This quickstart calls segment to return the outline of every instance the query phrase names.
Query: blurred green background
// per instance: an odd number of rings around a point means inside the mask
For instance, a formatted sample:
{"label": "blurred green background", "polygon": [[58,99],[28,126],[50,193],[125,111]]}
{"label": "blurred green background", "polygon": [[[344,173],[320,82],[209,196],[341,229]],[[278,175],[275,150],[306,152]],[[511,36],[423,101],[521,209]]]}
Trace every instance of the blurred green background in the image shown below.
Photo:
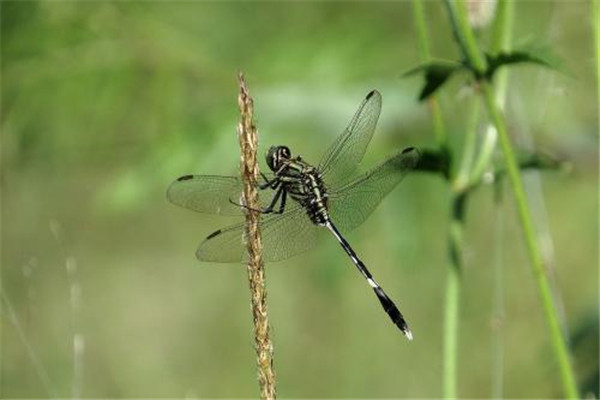
{"label": "blurred green background", "polygon": [[[244,266],[200,264],[194,257],[195,246],[210,232],[232,221],[227,218],[196,214],[168,204],[165,189],[178,176],[189,173],[236,174],[239,156],[235,127],[238,119],[236,71],[244,70],[255,102],[262,154],[271,144],[286,144],[313,163],[343,129],[366,93],[376,87],[384,97],[382,116],[364,163],[370,166],[393,151],[407,146],[434,147],[428,107],[416,101],[421,79],[401,79],[402,73],[420,63],[410,2],[69,2],[1,1],[2,146],[1,201],[2,316],[0,397],[254,397],[258,396],[248,285]],[[302,256],[267,266],[268,298],[279,397],[439,397],[441,393],[443,304],[449,195],[447,184],[435,175],[412,174],[381,205],[365,224],[347,237],[407,317],[416,338],[410,343],[392,326],[369,289],[332,237]],[[570,172],[526,173],[525,179],[535,216],[575,351],[575,364],[584,393],[598,390],[598,123],[589,2],[520,2],[516,4],[515,42],[545,43],[564,59],[570,75],[522,65],[511,69],[507,114],[516,147],[540,149],[573,163]],[[486,186],[477,191],[469,205],[460,325],[459,394],[464,397],[490,397],[494,369],[500,365],[491,345],[494,328],[502,335],[504,394],[508,397],[561,397],[561,385],[509,190],[500,211],[494,208],[492,187]],[[458,77],[443,90],[441,100],[454,148],[461,149],[468,98]],[[450,59],[458,58],[442,3],[425,3],[434,55]],[[495,244],[502,244],[505,319],[499,329],[493,315]]]}

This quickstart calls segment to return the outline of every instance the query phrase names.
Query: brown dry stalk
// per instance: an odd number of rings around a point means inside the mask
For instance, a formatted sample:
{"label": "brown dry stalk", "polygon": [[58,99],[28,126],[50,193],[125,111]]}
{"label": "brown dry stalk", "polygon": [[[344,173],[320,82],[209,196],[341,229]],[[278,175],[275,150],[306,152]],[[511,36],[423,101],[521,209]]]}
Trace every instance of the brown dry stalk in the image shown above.
{"label": "brown dry stalk", "polygon": [[237,129],[241,150],[241,173],[244,184],[243,197],[243,202],[246,206],[246,242],[249,256],[247,269],[250,287],[258,370],[258,379],[262,399],[275,399],[275,377],[273,367],[273,347],[269,337],[269,327],[266,298],[265,277],[261,238],[259,227],[259,212],[253,210],[260,209],[257,187],[256,183],[259,175],[259,171],[257,159],[257,149],[258,145],[257,132],[253,119],[253,100],[249,94],[243,74],[239,73],[239,80],[240,92],[238,100],[241,116]]}

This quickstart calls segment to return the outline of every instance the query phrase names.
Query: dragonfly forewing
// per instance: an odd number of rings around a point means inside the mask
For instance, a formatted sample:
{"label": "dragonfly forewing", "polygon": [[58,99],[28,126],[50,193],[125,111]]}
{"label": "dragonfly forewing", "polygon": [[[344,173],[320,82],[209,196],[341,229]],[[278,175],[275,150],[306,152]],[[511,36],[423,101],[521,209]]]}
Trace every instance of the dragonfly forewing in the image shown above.
{"label": "dragonfly forewing", "polygon": [[390,157],[382,163],[342,187],[332,189],[329,194],[329,213],[331,218],[342,231],[348,231],[355,228],[363,223],[388,193],[401,182],[408,172],[415,168],[421,154],[414,148],[408,148]]}
{"label": "dragonfly forewing", "polygon": [[319,163],[318,168],[324,178],[329,185],[334,185],[342,182],[349,177],[355,172],[365,153],[368,145],[372,137],[381,111],[382,103],[381,93],[373,89],[365,98],[347,127],[344,131],[333,143],[327,150]]}
{"label": "dragonfly forewing", "polygon": [[[243,211],[241,209],[243,184],[239,177],[212,175],[187,175],[179,178],[170,185],[167,191],[167,197],[170,202],[174,204],[200,213],[224,215],[241,216]],[[269,204],[275,192],[269,189],[260,190],[260,203],[265,206]]]}

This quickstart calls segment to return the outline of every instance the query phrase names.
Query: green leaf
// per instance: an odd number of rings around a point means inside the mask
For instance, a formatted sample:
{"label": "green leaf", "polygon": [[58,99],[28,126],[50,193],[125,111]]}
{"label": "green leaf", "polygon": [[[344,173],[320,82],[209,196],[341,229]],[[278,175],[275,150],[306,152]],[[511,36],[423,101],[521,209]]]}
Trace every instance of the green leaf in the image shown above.
{"label": "green leaf", "polygon": [[486,54],[488,65],[487,69],[484,74],[485,79],[491,80],[496,71],[502,66],[519,63],[527,63],[540,65],[552,69],[560,71],[567,72],[563,66],[562,60],[551,51],[550,48],[541,47],[535,48],[532,47],[527,49],[511,51],[512,52],[501,52],[494,55]]}
{"label": "green leaf", "polygon": [[421,153],[418,163],[414,169],[417,171],[432,173],[437,174],[441,174],[444,178],[448,179],[450,175],[450,166],[451,162],[450,158],[451,156],[449,152],[445,150],[438,150],[422,149],[420,153]]}
{"label": "green leaf", "polygon": [[[572,167],[570,162],[557,158],[554,156],[544,152],[537,152],[533,153],[523,154],[518,157],[518,166],[520,170],[529,170],[533,169],[538,170],[552,170],[556,171],[569,172]],[[503,166],[497,168],[494,174],[497,180],[505,177],[507,173],[507,168]]]}
{"label": "green leaf", "polygon": [[450,61],[433,61],[419,66],[403,74],[403,76],[411,76],[419,73],[423,73],[425,78],[425,84],[419,96],[419,100],[421,101],[427,98],[436,92],[450,77],[455,72],[465,68],[463,64]]}
{"label": "green leaf", "polygon": [[527,169],[550,170],[568,170],[570,167],[570,163],[564,160],[558,158],[550,154],[543,152],[538,152],[534,153],[528,154],[519,158],[519,165],[520,169]]}

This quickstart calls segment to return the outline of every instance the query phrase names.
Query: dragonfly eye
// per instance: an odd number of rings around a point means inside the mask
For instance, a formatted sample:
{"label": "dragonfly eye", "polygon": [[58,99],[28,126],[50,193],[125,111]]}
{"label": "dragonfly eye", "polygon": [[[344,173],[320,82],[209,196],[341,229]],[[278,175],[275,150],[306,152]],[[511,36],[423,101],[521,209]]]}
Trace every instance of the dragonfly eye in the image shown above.
{"label": "dragonfly eye", "polygon": [[266,160],[267,164],[272,171],[275,171],[279,168],[280,164],[281,152],[281,148],[284,146],[271,146],[267,152],[266,156]]}
{"label": "dragonfly eye", "polygon": [[281,157],[285,159],[289,159],[291,155],[291,153],[290,149],[286,146],[280,146],[280,153]]}

